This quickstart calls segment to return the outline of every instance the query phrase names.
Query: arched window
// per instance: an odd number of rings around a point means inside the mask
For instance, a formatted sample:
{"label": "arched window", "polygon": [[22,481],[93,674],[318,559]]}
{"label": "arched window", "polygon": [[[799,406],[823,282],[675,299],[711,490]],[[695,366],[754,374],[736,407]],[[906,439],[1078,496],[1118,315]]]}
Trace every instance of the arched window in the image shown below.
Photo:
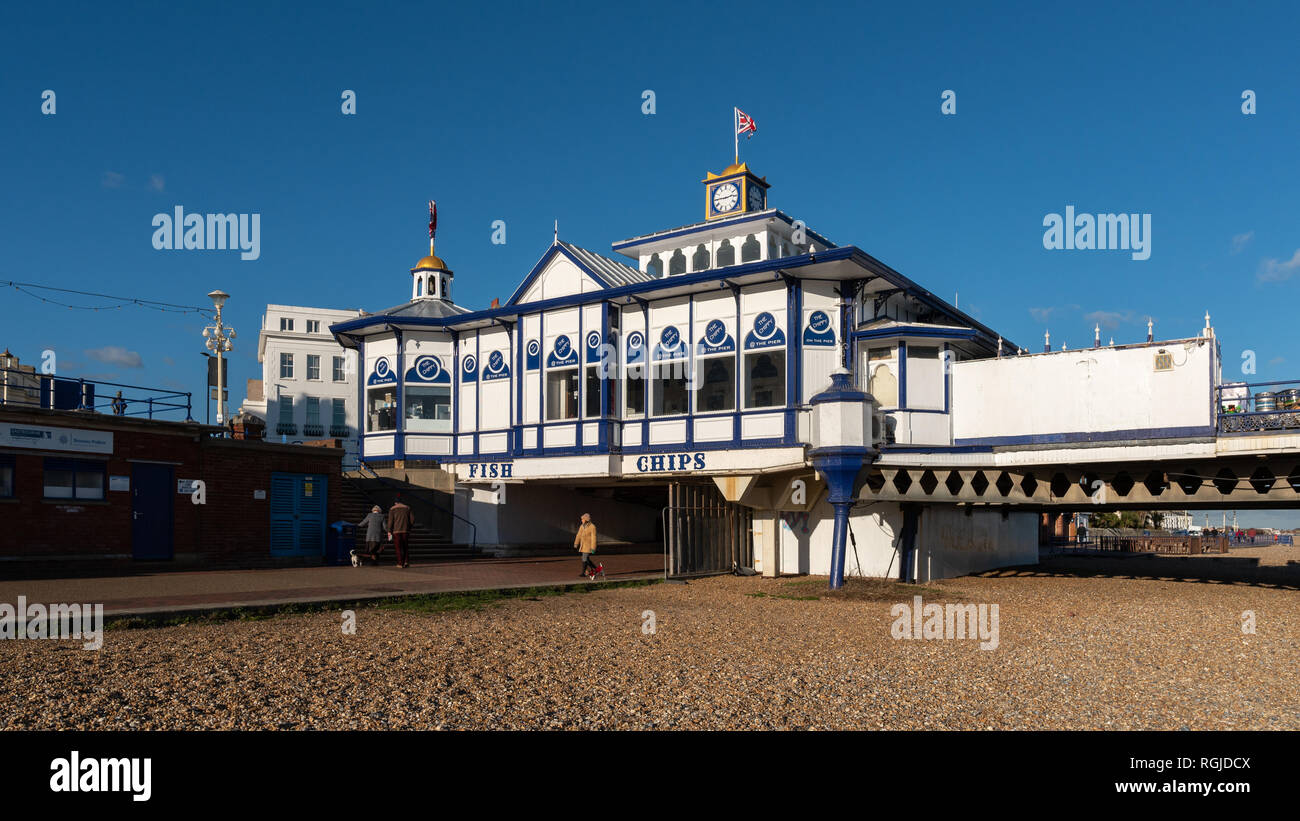
{"label": "arched window", "polygon": [[692,260],[692,271],[697,272],[707,270],[710,266],[710,254],[708,249],[704,244],[700,244],[693,255]]}
{"label": "arched window", "polygon": [[682,250],[678,249],[673,254],[669,262],[669,275],[682,274],[686,272],[686,259]]}
{"label": "arched window", "polygon": [[741,252],[741,258],[742,262],[747,262],[760,260],[761,247],[759,242],[754,235],[749,235],[746,240],[742,245]]}
{"label": "arched window", "polygon": [[423,278],[417,278],[416,283],[416,291],[415,296],[419,297],[423,295]]}
{"label": "arched window", "polygon": [[717,267],[727,267],[735,264],[735,250],[728,239],[724,239],[720,245],[717,252]]}
{"label": "arched window", "polygon": [[431,274],[427,279],[426,292],[427,293],[432,296],[436,296],[437,294],[435,288],[434,278]]}
{"label": "arched window", "polygon": [[654,276],[663,276],[663,263],[658,253],[652,255],[647,264],[647,273],[648,273]]}

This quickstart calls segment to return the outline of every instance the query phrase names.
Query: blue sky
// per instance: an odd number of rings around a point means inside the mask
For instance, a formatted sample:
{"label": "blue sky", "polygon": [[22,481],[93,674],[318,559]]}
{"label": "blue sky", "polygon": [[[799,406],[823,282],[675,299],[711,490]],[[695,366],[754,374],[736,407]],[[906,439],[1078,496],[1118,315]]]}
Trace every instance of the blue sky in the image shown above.
{"label": "blue sky", "polygon": [[[1295,299],[1300,282],[1300,229],[1294,195],[1300,174],[1300,77],[1293,62],[1297,11],[1281,3],[1228,11],[1209,4],[1051,3],[905,8],[900,4],[662,3],[618,9],[610,4],[322,4],[247,4],[7,4],[0,14],[0,169],[4,183],[0,277],[193,305],[218,286],[232,294],[227,318],[241,333],[231,371],[235,385],[260,375],[254,338],[267,302],[377,310],[409,298],[409,267],[426,252],[425,201],[440,202],[439,252],[456,271],[455,301],[477,309],[509,294],[547,247],[556,218],[562,238],[607,255],[614,240],[699,220],[702,176],[731,162],[731,106],[738,105],[758,120],[758,136],[741,144],[742,157],[773,185],[769,201],[839,243],[859,246],[1002,332],[1034,351],[1050,326],[1054,345],[1090,343],[1094,322],[1118,342],[1143,339],[1148,315],[1163,339],[1195,334],[1207,309],[1222,340],[1226,377],[1251,349],[1261,381],[1300,375]],[[29,362],[53,348],[62,373],[202,391],[201,320],[135,308],[96,313],[56,308],[6,288],[0,291],[0,342]],[[189,211],[261,214],[261,258],[242,262],[234,251],[155,251],[151,219],[179,205]],[[1042,218],[1069,205],[1081,212],[1151,213],[1153,254],[1144,262],[1119,251],[1047,251]],[[357,92],[357,115],[340,113],[342,90]],[[944,89],[957,92],[956,116],[939,113]],[[44,89],[57,92],[56,115],[40,114]],[[491,244],[492,221],[506,221],[507,244]],[[1244,89],[1256,92],[1258,114],[1242,115]],[[642,91],[656,92],[656,114],[642,114]]]}

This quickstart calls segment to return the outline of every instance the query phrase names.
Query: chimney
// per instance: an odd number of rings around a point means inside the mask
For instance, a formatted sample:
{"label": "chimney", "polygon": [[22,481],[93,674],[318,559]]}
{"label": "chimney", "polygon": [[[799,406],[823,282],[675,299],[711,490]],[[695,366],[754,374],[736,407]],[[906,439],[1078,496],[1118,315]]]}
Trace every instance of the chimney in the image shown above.
{"label": "chimney", "polygon": [[496,309],[500,307],[500,302],[499,298],[493,298],[490,307],[492,309]]}

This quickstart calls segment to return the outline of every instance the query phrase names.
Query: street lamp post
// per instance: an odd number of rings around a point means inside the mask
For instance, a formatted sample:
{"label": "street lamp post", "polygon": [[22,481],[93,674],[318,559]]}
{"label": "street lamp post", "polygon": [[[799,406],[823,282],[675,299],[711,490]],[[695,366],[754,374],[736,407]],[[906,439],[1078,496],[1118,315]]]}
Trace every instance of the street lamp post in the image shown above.
{"label": "street lamp post", "polygon": [[215,290],[207,295],[213,300],[216,312],[214,325],[206,326],[202,333],[206,340],[205,346],[216,354],[217,386],[217,425],[223,425],[225,421],[223,354],[232,350],[233,346],[232,341],[236,336],[234,329],[226,327],[222,320],[222,307],[230,295],[220,290]]}

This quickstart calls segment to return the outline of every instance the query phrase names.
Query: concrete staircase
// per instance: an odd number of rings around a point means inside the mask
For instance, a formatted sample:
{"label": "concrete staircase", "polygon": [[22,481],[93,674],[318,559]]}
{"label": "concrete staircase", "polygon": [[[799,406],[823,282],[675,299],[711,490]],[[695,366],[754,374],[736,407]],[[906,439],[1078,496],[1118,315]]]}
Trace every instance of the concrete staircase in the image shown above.
{"label": "concrete staircase", "polygon": [[[455,561],[482,557],[484,553],[474,546],[454,544],[452,540],[452,517],[442,512],[451,505],[450,495],[431,490],[403,486],[391,480],[344,475],[340,489],[340,506],[343,519],[354,524],[359,523],[376,503],[386,513],[395,500],[397,492],[401,491],[403,501],[411,507],[414,519],[409,539],[410,562]],[[391,564],[396,556],[390,543],[386,543],[380,561]],[[357,532],[357,549],[364,549],[364,532]]]}

